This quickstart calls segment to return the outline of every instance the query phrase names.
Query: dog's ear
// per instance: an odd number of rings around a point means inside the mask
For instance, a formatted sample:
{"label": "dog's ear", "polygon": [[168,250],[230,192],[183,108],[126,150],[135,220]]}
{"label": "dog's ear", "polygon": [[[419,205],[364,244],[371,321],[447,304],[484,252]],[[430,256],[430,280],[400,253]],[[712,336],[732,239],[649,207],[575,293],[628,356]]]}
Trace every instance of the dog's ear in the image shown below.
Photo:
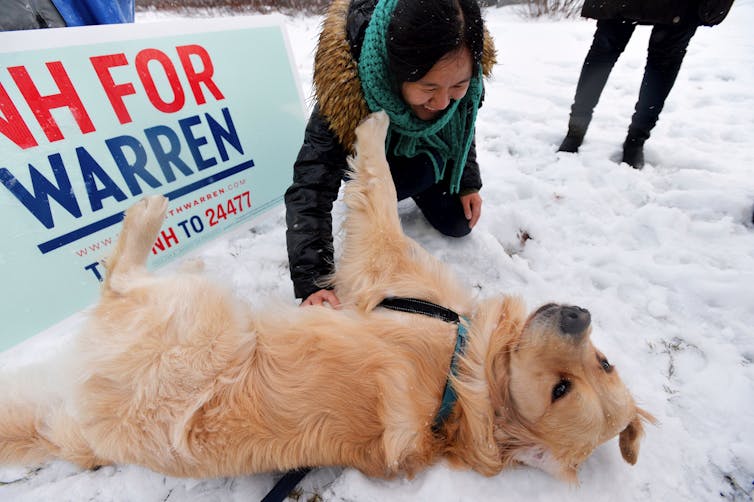
{"label": "dog's ear", "polygon": [[637,462],[640,446],[640,442],[644,434],[643,420],[652,423],[656,423],[655,418],[643,409],[637,407],[637,413],[628,425],[619,435],[619,445],[622,456],[629,464],[633,465]]}

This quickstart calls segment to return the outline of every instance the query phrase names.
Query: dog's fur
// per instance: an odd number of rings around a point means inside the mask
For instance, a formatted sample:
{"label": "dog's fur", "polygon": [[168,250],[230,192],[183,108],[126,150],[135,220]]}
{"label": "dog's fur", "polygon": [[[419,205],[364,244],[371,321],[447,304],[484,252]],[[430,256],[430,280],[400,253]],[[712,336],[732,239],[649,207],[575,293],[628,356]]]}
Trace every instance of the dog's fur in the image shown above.
{"label": "dog's fur", "polygon": [[[0,463],[38,463],[57,456],[87,467],[113,463],[134,463],[169,475],[197,477],[229,476],[307,466],[333,465],[355,467],[371,477],[411,476],[443,457],[453,465],[491,475],[515,463],[526,463],[573,481],[579,465],[598,445],[617,435],[624,460],[635,463],[646,412],[637,407],[623,383],[590,341],[590,326],[575,334],[563,333],[560,320],[565,308],[551,303],[527,317],[521,300],[503,295],[479,301],[438,261],[403,233],[397,212],[396,195],[384,153],[388,116],[375,113],[357,128],[357,153],[346,189],[346,238],[334,283],[346,308],[311,307],[255,312],[198,274],[155,276],[146,271],[145,262],[165,216],[168,201],[158,196],[145,198],[128,210],[99,301],[74,349],[80,374],[71,376],[75,391],[67,402],[54,404],[31,395],[0,405]],[[448,307],[468,318],[468,346],[452,384],[459,397],[451,416],[438,432],[431,427],[439,407],[456,339],[456,326],[427,316],[389,311],[377,305],[386,296],[416,297]],[[566,380],[571,391],[556,400],[552,390]]]}

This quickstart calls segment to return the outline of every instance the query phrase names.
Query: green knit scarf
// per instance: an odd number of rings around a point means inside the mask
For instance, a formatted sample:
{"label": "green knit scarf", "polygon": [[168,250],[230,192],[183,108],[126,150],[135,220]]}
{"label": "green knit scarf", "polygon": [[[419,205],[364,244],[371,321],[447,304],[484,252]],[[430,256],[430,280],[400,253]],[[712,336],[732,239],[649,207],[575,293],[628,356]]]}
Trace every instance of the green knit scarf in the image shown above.
{"label": "green knit scarf", "polygon": [[394,86],[394,81],[388,73],[386,42],[389,22],[397,0],[379,0],[366,30],[358,66],[363,94],[370,111],[385,110],[391,121],[388,133],[388,145],[392,134],[398,134],[393,150],[393,154],[410,158],[426,152],[432,161],[438,182],[444,178],[448,161],[453,160],[453,166],[450,179],[450,193],[458,193],[462,174],[474,136],[474,126],[483,91],[481,68],[472,78],[467,92],[462,99],[452,102],[440,117],[432,121],[423,121],[416,117]]}

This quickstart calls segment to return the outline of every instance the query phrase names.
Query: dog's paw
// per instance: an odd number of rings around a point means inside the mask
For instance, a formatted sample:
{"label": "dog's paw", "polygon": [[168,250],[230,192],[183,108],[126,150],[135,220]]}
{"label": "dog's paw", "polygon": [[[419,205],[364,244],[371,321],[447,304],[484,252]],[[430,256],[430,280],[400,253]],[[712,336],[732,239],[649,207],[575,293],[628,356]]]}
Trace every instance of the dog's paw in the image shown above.
{"label": "dog's paw", "polygon": [[148,196],[144,198],[147,203],[147,213],[150,217],[154,217],[160,220],[164,220],[165,218],[168,206],[168,199],[161,195],[154,195],[152,196]]}
{"label": "dog's paw", "polygon": [[168,206],[168,199],[161,195],[154,195],[144,197],[133,205],[127,210],[124,225],[126,228],[133,226],[148,232],[157,232],[164,222]]}
{"label": "dog's paw", "polygon": [[374,148],[379,151],[384,152],[386,135],[390,121],[387,112],[380,111],[369,114],[357,127],[355,131],[357,139],[357,151],[363,152],[365,148]]}

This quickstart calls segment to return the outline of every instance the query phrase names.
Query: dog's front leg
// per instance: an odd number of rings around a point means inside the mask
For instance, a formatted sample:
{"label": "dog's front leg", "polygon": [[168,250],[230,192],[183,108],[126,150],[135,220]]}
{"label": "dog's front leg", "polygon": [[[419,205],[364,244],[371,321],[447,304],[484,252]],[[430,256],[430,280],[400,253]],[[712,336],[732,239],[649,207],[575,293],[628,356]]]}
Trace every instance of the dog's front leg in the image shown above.
{"label": "dog's front leg", "polygon": [[385,152],[385,145],[389,119],[385,112],[377,112],[369,115],[356,129],[356,154],[349,162],[351,169],[351,180],[347,183],[345,191],[345,201],[348,207],[348,213],[346,219],[346,230],[352,234],[364,233],[373,240],[380,240],[379,233],[392,237],[403,236],[397,210],[397,195]]}
{"label": "dog's front leg", "polygon": [[344,225],[345,235],[342,255],[338,263],[336,275],[336,287],[342,300],[360,309],[371,310],[381,299],[381,293],[396,276],[396,269],[407,255],[410,247],[402,230],[398,214],[396,192],[385,153],[385,143],[389,119],[383,111],[369,115],[356,129],[356,156],[350,160],[351,178],[346,184],[344,198],[348,209]]}

